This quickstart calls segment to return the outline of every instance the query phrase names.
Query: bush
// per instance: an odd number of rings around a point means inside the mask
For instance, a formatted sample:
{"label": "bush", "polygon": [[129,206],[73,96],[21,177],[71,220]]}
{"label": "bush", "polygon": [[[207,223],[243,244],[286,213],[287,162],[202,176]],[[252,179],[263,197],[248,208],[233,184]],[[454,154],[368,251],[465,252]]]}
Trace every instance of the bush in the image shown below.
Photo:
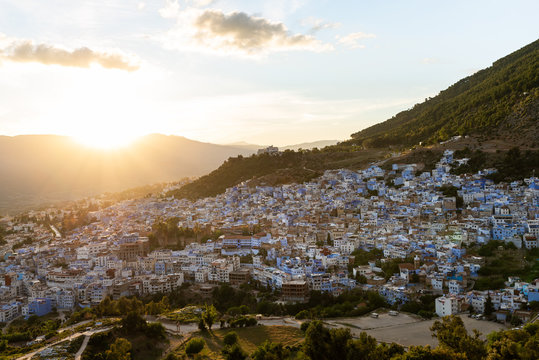
{"label": "bush", "polygon": [[257,318],[252,317],[248,317],[246,321],[246,324],[245,324],[247,327],[256,326],[258,323],[256,319]]}
{"label": "bush", "polygon": [[203,350],[205,343],[203,339],[199,338],[195,338],[193,339],[192,339],[186,344],[185,351],[188,356],[191,356],[197,354]]}
{"label": "bush", "polygon": [[240,346],[237,343],[231,346],[227,346],[222,350],[222,354],[225,360],[242,360],[247,359],[248,355],[242,350]]}
{"label": "bush", "polygon": [[166,333],[165,329],[161,323],[148,323],[144,332],[149,338],[159,339],[157,338],[166,338]]}
{"label": "bush", "polygon": [[223,343],[228,346],[230,346],[238,342],[238,337],[236,333],[232,331],[226,334],[223,339]]}
{"label": "bush", "polygon": [[309,312],[306,310],[302,310],[295,315],[295,319],[300,320],[301,320],[305,319],[309,317]]}
{"label": "bush", "polygon": [[306,321],[308,322],[303,322],[300,327],[300,329],[302,332],[306,332],[311,323],[310,321]]}
{"label": "bush", "polygon": [[46,333],[45,338],[46,339],[48,340],[57,335],[57,332],[55,331],[50,331]]}
{"label": "bush", "polygon": [[420,310],[417,314],[423,318],[430,319],[435,316],[435,313],[431,312],[432,311]]}

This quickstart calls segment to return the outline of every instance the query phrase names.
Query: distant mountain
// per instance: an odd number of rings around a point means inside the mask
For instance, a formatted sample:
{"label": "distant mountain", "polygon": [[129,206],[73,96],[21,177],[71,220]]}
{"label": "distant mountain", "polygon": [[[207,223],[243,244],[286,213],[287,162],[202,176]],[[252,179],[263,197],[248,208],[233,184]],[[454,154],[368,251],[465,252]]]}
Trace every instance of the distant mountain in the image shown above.
{"label": "distant mountain", "polygon": [[[459,81],[438,95],[396,115],[392,118],[351,135],[351,139],[320,149],[298,153],[284,153],[280,156],[259,155],[247,158],[231,158],[211,173],[171,193],[178,197],[197,198],[216,195],[229,187],[250,179],[256,184],[279,184],[289,182],[300,182],[308,180],[325,169],[344,168],[357,168],[375,160],[380,160],[391,151],[421,144],[428,145],[446,141],[456,135],[472,135],[467,141],[473,144],[472,137],[480,149],[484,140],[490,140],[508,146],[522,146],[527,149],[539,147],[539,40],[495,62],[489,67]],[[531,171],[522,172],[520,176],[530,173],[537,162],[538,151],[526,152],[524,157],[515,157]],[[488,162],[494,164],[499,163],[507,168],[507,161],[498,160]],[[490,147],[489,152],[497,150]],[[507,158],[512,158],[509,151]]]}
{"label": "distant mountain", "polygon": [[[318,140],[320,141],[308,142],[293,145],[279,146],[279,150],[297,150],[301,149],[308,150],[315,148],[321,148],[337,144],[340,140]],[[239,142],[231,143],[226,145],[230,146],[247,149],[255,151],[259,149],[267,148],[269,145],[250,144],[246,142],[241,141]]]}
{"label": "distant mountain", "polygon": [[353,134],[349,143],[370,147],[393,146],[407,146],[419,144],[431,144],[447,140],[456,135],[480,135],[486,139],[499,138],[505,140],[514,140],[515,145],[539,146],[539,40],[538,40],[494,62],[492,66],[463,79],[433,97],[409,110],[401,112],[390,119]]}
{"label": "distant mountain", "polygon": [[242,148],[204,143],[177,136],[149,135],[141,138],[126,148],[114,150],[98,150],[86,147],[75,142],[69,137],[50,135],[25,135],[12,137],[0,136],[0,214],[9,209],[16,209],[28,205],[34,205],[51,201],[74,199],[109,191],[117,191],[136,186],[153,183],[178,180],[184,177],[200,176],[212,170],[229,157],[241,155],[250,155],[253,151]]}
{"label": "distant mountain", "polygon": [[265,148],[269,145],[266,145],[252,144],[242,141],[238,142],[232,143],[229,144],[226,144],[226,146],[230,146],[238,148],[250,150],[254,152],[256,152],[258,149]]}
{"label": "distant mountain", "polygon": [[302,143],[298,144],[279,147],[280,150],[297,150],[301,149],[308,150],[315,148],[323,148],[327,146],[335,145],[340,141],[338,140],[318,140],[320,141]]}

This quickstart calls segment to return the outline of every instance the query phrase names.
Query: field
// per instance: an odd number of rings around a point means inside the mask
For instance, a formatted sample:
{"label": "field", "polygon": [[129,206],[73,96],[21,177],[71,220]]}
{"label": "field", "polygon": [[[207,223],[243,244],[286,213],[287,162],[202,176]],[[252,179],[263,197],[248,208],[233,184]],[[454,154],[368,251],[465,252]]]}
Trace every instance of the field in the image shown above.
{"label": "field", "polygon": [[[266,340],[277,343],[281,343],[286,346],[292,346],[300,344],[303,340],[304,336],[302,332],[298,328],[287,326],[278,326],[258,326],[246,328],[224,329],[215,330],[210,333],[203,333],[197,332],[192,336],[203,338],[205,342],[205,346],[201,354],[209,359],[221,359],[221,350],[224,346],[223,339],[228,332],[233,331],[237,333],[241,348],[249,354],[255,351],[256,348]],[[184,354],[184,348],[181,347],[175,351],[178,354]]]}

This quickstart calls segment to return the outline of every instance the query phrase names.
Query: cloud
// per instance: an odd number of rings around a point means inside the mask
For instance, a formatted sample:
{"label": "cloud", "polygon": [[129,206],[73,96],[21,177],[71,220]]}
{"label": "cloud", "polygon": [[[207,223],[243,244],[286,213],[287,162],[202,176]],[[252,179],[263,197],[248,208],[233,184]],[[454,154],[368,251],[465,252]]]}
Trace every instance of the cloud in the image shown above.
{"label": "cloud", "polygon": [[300,23],[304,26],[307,26],[311,28],[309,32],[313,34],[321,30],[328,29],[332,29],[340,27],[342,24],[338,22],[335,23],[327,22],[321,19],[318,19],[313,17],[309,17],[305,19]]}
{"label": "cloud", "polygon": [[165,1],[165,5],[163,8],[159,9],[159,14],[164,18],[174,18],[179,14],[180,10],[180,8],[178,0],[167,0]]}
{"label": "cloud", "polygon": [[363,48],[366,46],[362,44],[359,44],[359,40],[372,38],[376,38],[376,35],[371,33],[355,32],[357,33],[351,33],[345,36],[341,37],[342,36],[337,36],[338,42],[348,47],[353,49],[356,48]]}
{"label": "cloud", "polygon": [[201,7],[205,7],[210,5],[214,3],[217,0],[190,0],[188,1],[194,5],[194,6]]}
{"label": "cloud", "polygon": [[424,64],[436,64],[440,62],[441,61],[437,58],[432,58],[432,57],[430,58],[424,58],[420,61]]}
{"label": "cloud", "polygon": [[297,34],[291,33],[283,23],[270,21],[262,17],[252,16],[242,12],[225,13],[220,10],[212,9],[191,9],[181,12],[178,16],[177,24],[167,35],[165,40],[169,46],[183,49],[224,53],[236,53],[246,55],[258,55],[276,51],[302,50],[315,51],[324,51],[333,49],[332,45],[322,43],[311,35]]}
{"label": "cloud", "polygon": [[86,47],[82,47],[71,51],[50,45],[44,44],[34,44],[30,41],[26,40],[13,41],[8,47],[0,50],[0,58],[15,62],[36,62],[48,65],[56,65],[87,68],[92,64],[96,63],[107,69],[117,69],[131,71],[137,70],[138,66],[131,63],[128,58],[121,54],[109,52],[100,52],[94,51]]}

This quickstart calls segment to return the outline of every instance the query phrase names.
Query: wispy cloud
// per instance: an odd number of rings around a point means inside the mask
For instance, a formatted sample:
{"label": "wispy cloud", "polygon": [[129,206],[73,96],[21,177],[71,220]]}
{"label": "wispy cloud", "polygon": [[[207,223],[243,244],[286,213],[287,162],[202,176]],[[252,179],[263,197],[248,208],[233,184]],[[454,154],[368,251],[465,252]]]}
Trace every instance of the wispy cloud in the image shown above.
{"label": "wispy cloud", "polygon": [[376,38],[376,35],[371,33],[355,32],[356,33],[351,33],[345,36],[338,36],[336,37],[339,43],[353,49],[356,48],[363,48],[366,46],[358,42],[361,41],[359,40]]}
{"label": "wispy cloud", "polygon": [[98,64],[107,69],[117,69],[131,71],[137,70],[139,66],[135,64],[126,56],[117,52],[101,52],[92,50],[86,47],[81,47],[70,51],[53,45],[45,44],[35,44],[31,41],[27,40],[16,40],[11,42],[8,46],[0,49],[0,59],[3,59],[15,62],[35,62],[48,65],[56,65],[74,67],[88,68],[92,64]]}
{"label": "wispy cloud", "polygon": [[429,58],[424,58],[420,61],[424,64],[436,64],[440,62],[441,61],[437,58],[431,57],[427,57]]}
{"label": "wispy cloud", "polygon": [[[282,22],[273,22],[265,18],[251,15],[238,11],[227,13],[214,9],[199,9],[189,8],[182,11],[176,11],[177,23],[162,39],[168,47],[185,50],[204,51],[226,54],[236,54],[252,56],[257,56],[271,52],[296,50],[319,51],[332,50],[332,45],[323,43],[311,35],[291,33]],[[169,10],[163,11],[162,16],[169,15],[174,6],[170,4]]]}
{"label": "wispy cloud", "polygon": [[316,18],[312,17],[309,17],[301,21],[302,26],[310,27],[310,33],[313,34],[321,30],[330,29],[334,29],[340,27],[342,24],[338,22],[328,22],[321,19]]}

